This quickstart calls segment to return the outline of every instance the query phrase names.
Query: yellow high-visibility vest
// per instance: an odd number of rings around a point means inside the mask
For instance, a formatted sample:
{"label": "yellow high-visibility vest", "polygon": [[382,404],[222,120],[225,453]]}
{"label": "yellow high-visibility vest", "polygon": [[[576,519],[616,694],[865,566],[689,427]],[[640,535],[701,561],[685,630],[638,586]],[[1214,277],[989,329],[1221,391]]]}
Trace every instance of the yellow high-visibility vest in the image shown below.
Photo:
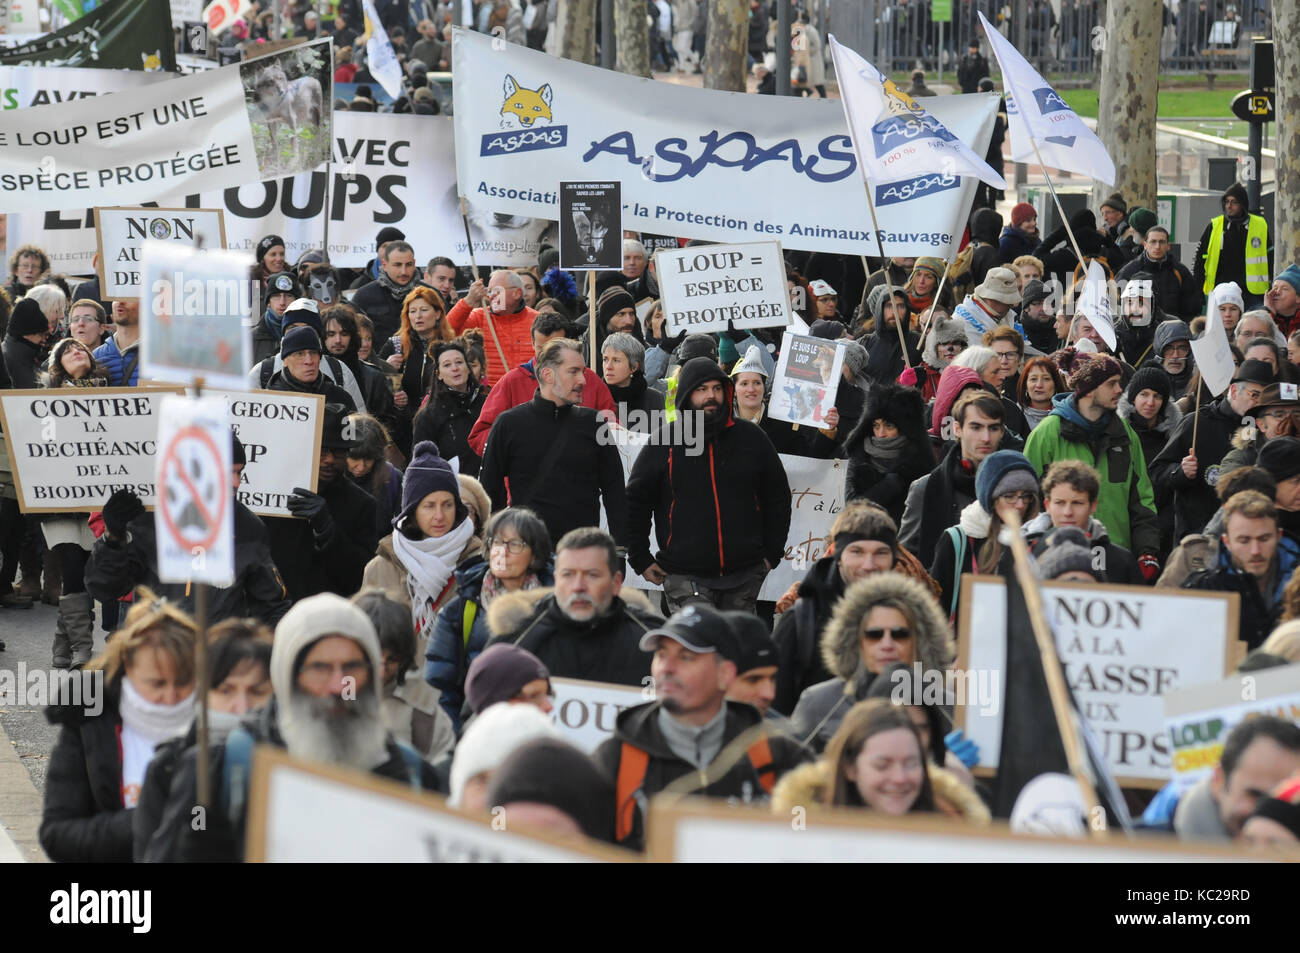
{"label": "yellow high-visibility vest", "polygon": [[[1267,224],[1263,216],[1249,215],[1244,263],[1245,267],[1247,290],[1252,294],[1264,294],[1270,288],[1267,254]],[[1217,266],[1222,245],[1225,217],[1220,215],[1212,219],[1209,243],[1205,256],[1205,282],[1203,290],[1207,295],[1217,285]]]}
{"label": "yellow high-visibility vest", "polygon": [[665,379],[666,390],[665,401],[665,419],[670,424],[675,422],[677,414],[676,405],[676,398],[678,382],[678,378],[676,372],[674,375]]}

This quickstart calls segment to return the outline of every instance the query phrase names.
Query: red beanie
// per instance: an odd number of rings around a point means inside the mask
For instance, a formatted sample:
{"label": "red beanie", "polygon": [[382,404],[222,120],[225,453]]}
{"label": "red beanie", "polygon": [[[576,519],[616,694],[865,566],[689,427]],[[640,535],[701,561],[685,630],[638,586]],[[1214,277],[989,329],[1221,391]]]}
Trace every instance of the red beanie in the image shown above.
{"label": "red beanie", "polygon": [[1037,211],[1030,203],[1022,202],[1013,207],[1011,214],[1011,222],[1014,227],[1019,228],[1028,220],[1037,218]]}

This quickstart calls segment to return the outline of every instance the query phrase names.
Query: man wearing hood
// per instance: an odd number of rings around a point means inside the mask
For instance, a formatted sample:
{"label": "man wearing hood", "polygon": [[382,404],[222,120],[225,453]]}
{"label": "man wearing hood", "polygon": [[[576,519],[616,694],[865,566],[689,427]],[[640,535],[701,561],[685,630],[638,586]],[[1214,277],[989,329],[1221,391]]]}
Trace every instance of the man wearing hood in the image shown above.
{"label": "man wearing hood", "polygon": [[[276,375],[284,370],[284,351],[285,339],[291,332],[304,327],[312,330],[319,342],[324,342],[326,335],[318,302],[308,298],[294,299],[284,310],[280,318],[280,331],[275,352],[258,362],[247,374],[248,386],[252,389],[301,389],[293,387],[272,387],[271,382]],[[345,392],[354,409],[360,412],[376,412],[376,408],[370,408],[356,376],[342,359],[317,347],[317,365],[319,377]],[[315,381],[306,381],[300,373],[296,379],[301,383],[311,384]],[[302,342],[308,339],[300,335],[296,340]],[[391,405],[391,390],[387,402]],[[327,396],[331,402],[337,398]]]}
{"label": "man wearing hood", "polygon": [[[663,427],[637,457],[627,484],[628,520],[620,542],[626,547],[631,567],[652,583],[663,584],[667,603],[674,611],[688,604],[708,604],[720,609],[752,611],[767,573],[783,559],[793,503],[785,470],[770,440],[756,424],[733,417],[734,384],[715,361],[695,357],[680,368],[676,394],[677,420]],[[650,542],[651,520],[662,548],[652,553]]]}
{"label": "man wearing hood", "polygon": [[1060,342],[1055,331],[1055,315],[1048,308],[1048,302],[1053,296],[1053,290],[1038,279],[1030,279],[1023,287],[1015,320],[1019,322],[1024,336],[1029,346],[1038,352],[1045,355],[1051,354],[1059,348]]}
{"label": "man wearing hood", "polygon": [[1162,226],[1155,225],[1147,230],[1141,255],[1118,270],[1114,276],[1117,281],[1126,281],[1144,271],[1151,275],[1156,305],[1165,313],[1188,321],[1201,314],[1205,298],[1200,285],[1186,267],[1174,259],[1170,252],[1169,231]]}
{"label": "man wearing hood", "polygon": [[1248,212],[1248,192],[1241,183],[1232,183],[1221,196],[1222,214],[1214,217],[1206,225],[1199,239],[1192,272],[1197,284],[1207,295],[1219,284],[1231,281],[1243,289],[1249,307],[1258,306],[1269,289],[1269,276],[1272,272],[1272,257],[1268,239],[1268,226],[1264,217]]}
{"label": "man wearing hood", "polygon": [[1118,356],[1135,367],[1139,366],[1153,355],[1158,357],[1158,351],[1153,351],[1155,329],[1169,318],[1156,304],[1153,288],[1153,276],[1149,273],[1139,271],[1122,283],[1119,317],[1114,323]]}
{"label": "man wearing hood", "polygon": [[1173,319],[1160,322],[1155,331],[1152,357],[1142,366],[1157,366],[1163,369],[1169,377],[1172,387],[1172,400],[1180,399],[1188,390],[1194,369],[1190,345],[1192,337],[1189,327],[1185,321]]}
{"label": "man wearing hood", "polygon": [[1000,265],[999,241],[1003,225],[1001,215],[993,208],[977,208],[973,213],[969,222],[971,244],[973,248],[969,271],[964,278],[967,287],[976,286],[983,282],[988,271]]}
{"label": "man wearing hood", "polygon": [[1103,575],[1101,581],[1114,584],[1141,585],[1144,581],[1133,555],[1127,550],[1111,542],[1105,525],[1094,517],[1101,486],[1099,476],[1094,468],[1077,460],[1058,460],[1050,465],[1042,478],[1043,512],[1023,525],[1022,531],[1032,555],[1038,557],[1048,550],[1048,537],[1055,528],[1074,527],[1084,534],[1092,556],[1092,566]]}
{"label": "man wearing hood", "polygon": [[397,334],[401,323],[401,311],[406,296],[417,287],[427,287],[419,278],[413,246],[398,238],[383,246],[379,256],[380,266],[375,279],[357,290],[352,300],[353,305],[368,316],[375,326],[374,338],[376,342],[382,342]]}
{"label": "man wearing hood", "polygon": [[[1275,381],[1271,367],[1264,361],[1251,360],[1243,362],[1224,396],[1200,407],[1199,413],[1185,415],[1164,448],[1149,465],[1152,480],[1172,494],[1175,505],[1175,539],[1201,532],[1220,504],[1214,490],[1220,476],[1220,462],[1232,448],[1231,439],[1242,425],[1243,417],[1257,405],[1267,386]],[[1192,444],[1194,433],[1197,445]]]}
{"label": "man wearing hood", "polygon": [[1066,381],[1073,393],[1056,395],[1052,412],[1030,434],[1023,451],[1041,475],[1056,460],[1077,459],[1097,469],[1100,485],[1096,517],[1108,530],[1111,541],[1137,555],[1139,567],[1146,582],[1153,582],[1159,574],[1158,554],[1160,537],[1153,490],[1139,439],[1127,421],[1116,412],[1122,392],[1120,362],[1108,355],[1081,356]]}
{"label": "man wearing hood", "polygon": [[986,332],[1000,326],[1012,327],[1023,335],[1023,328],[1010,314],[1012,308],[1021,304],[1021,294],[1017,286],[1015,273],[1010,269],[998,266],[990,268],[980,283],[968,297],[954,309],[952,317],[966,321],[969,346],[981,346]]}
{"label": "man wearing hood", "polygon": [[395,742],[385,724],[380,691],[383,655],[375,628],[363,611],[335,594],[324,593],[299,601],[277,624],[271,657],[272,700],[254,712],[209,753],[213,793],[205,824],[194,830],[191,807],[197,803],[197,745],[188,749],[180,758],[159,831],[150,842],[145,861],[239,861],[243,860],[251,758],[254,744],[270,744],[296,758],[374,774],[421,790],[440,790],[434,770],[413,749]]}
{"label": "man wearing hood", "polygon": [[[860,341],[867,350],[866,374],[872,381],[895,381],[906,365],[916,367],[921,361],[918,336],[905,328],[910,311],[907,294],[900,288],[896,288],[891,299],[888,288],[882,285],[872,290],[868,296],[868,306],[874,321],[873,330]],[[906,342],[907,357],[905,362],[898,328],[901,320],[905,329],[901,339]]]}
{"label": "man wearing hood", "polygon": [[9,320],[0,350],[3,354],[5,370],[13,388],[32,389],[40,386],[40,367],[42,350],[49,335],[49,323],[34,299],[22,298],[15,306]]}

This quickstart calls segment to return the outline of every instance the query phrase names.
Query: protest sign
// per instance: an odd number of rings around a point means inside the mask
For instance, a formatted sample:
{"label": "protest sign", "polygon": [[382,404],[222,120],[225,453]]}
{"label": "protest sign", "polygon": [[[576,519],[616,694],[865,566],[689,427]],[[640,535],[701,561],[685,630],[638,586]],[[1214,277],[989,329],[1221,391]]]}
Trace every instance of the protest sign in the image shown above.
{"label": "protest sign", "polygon": [[779,241],[686,247],[679,249],[660,249],[654,253],[655,274],[659,284],[668,334],[725,331],[730,320],[737,329],[787,325],[791,319],[784,262]]}
{"label": "protest sign", "polygon": [[587,753],[592,753],[606,739],[613,737],[616,716],[623,710],[653,700],[655,696],[644,688],[567,678],[553,677],[550,681],[555,694],[553,701],[552,722],[560,731],[565,740]]}
{"label": "protest sign", "polygon": [[155,505],[155,455],[162,400],[167,394],[180,392],[173,386],[153,389],[119,388],[17,390],[0,391],[0,422],[6,439],[21,511],[27,513],[98,511],[115,490],[131,489],[147,507]]}
{"label": "protest sign", "polygon": [[0,51],[0,65],[84,66],[108,70],[117,69],[172,72],[176,68],[169,0],[108,0],[95,9],[61,29],[34,40]]}
{"label": "protest sign", "polygon": [[474,816],[449,808],[444,798],[374,774],[348,770],[317,761],[302,762],[271,746],[259,746],[254,753],[248,808],[245,860],[266,863],[466,863],[636,861],[637,856],[579,836],[564,839],[512,826],[508,810],[497,809],[490,818]]}
{"label": "protest sign", "polygon": [[568,270],[622,270],[622,217],[621,186],[619,182],[560,182],[560,226],[559,267]]}
{"label": "protest sign", "polygon": [[[92,100],[0,112],[0,188],[5,191],[8,211],[36,211],[147,203],[174,193],[226,188],[315,168],[327,159],[331,132],[332,41],[326,39],[230,66]],[[203,142],[178,149],[178,142]]]}
{"label": "protest sign", "polygon": [[229,477],[232,469],[229,415],[225,402],[219,397],[194,398],[169,395],[163,398],[157,445],[156,480],[158,499],[154,512],[159,580],[171,583],[205,583],[221,587],[232,585],[234,578],[234,509]]}
{"label": "protest sign", "polygon": [[149,379],[190,383],[200,378],[216,387],[241,387],[245,381],[246,369],[252,365],[250,334],[244,322],[252,316],[257,294],[249,277],[252,262],[246,254],[221,250],[200,250],[147,238],[143,244],[142,279],[140,283],[140,376]]}
{"label": "protest sign", "polygon": [[[624,228],[719,241],[778,239],[785,248],[858,255],[877,246],[842,107],[831,99],[756,96],[654,82],[562,59],[457,27],[452,38],[458,181],[462,194],[492,212],[548,219],[558,215],[557,182],[578,178],[623,181]],[[974,176],[918,174],[877,193],[876,206],[885,255],[932,255],[952,260],[968,213],[976,184]],[[980,156],[987,154],[998,97],[936,96],[925,99],[925,110]]]}
{"label": "protest sign", "polygon": [[1165,696],[1165,718],[1172,756],[1170,777],[1181,792],[1186,790],[1209,775],[1219,762],[1225,740],[1234,727],[1245,720],[1262,715],[1269,715],[1300,724],[1300,666],[1292,665],[1236,675],[1224,681],[1195,686]]}
{"label": "protest sign", "polygon": [[768,412],[773,418],[816,428],[824,426],[825,416],[834,406],[846,349],[835,342],[816,337],[793,334],[787,331],[783,336],[781,352],[772,389]]}
{"label": "protest sign", "polygon": [[[1052,626],[1065,675],[1082,714],[1104,747],[1107,763],[1120,785],[1162,787],[1170,771],[1170,752],[1164,718],[1164,696],[1181,688],[1220,681],[1237,662],[1238,594],[1157,589],[1147,587],[1053,582],[1041,586],[1047,618]],[[957,670],[964,673],[1001,672],[1005,667],[1007,614],[1005,582],[1001,578],[968,574],[962,577]],[[956,709],[955,723],[980,747],[979,768],[994,769],[999,762],[1003,706],[1000,699],[976,697]],[[997,679],[997,692],[1005,695],[1005,679]]]}
{"label": "protest sign", "polygon": [[661,797],[651,801],[647,832],[648,855],[651,862],[715,863],[722,859],[744,863],[858,862],[919,864],[924,863],[1125,863],[1256,862],[1260,856],[1218,845],[1188,845],[1165,837],[1136,838],[1112,835],[1082,839],[1013,833],[1003,822],[982,828],[934,814],[914,814],[892,817],[858,808],[832,809],[800,804],[791,816],[753,808],[733,807],[697,798],[674,802]]}
{"label": "protest sign", "polygon": [[776,601],[795,583],[801,581],[814,562],[825,554],[831,543],[830,530],[836,516],[844,508],[847,465],[843,460],[828,460],[781,454],[780,459],[791,488],[792,499],[791,524],[782,560],[766,577],[758,598],[767,601]]}
{"label": "protest sign", "polygon": [[290,516],[287,503],[293,487],[304,487],[316,492],[325,400],[323,395],[280,391],[214,391],[229,407],[231,428],[243,445],[247,461],[236,496],[238,500],[260,516]]}
{"label": "protest sign", "polygon": [[199,248],[225,248],[224,213],[219,209],[153,208],[149,207],[114,207],[94,209],[101,299],[105,301],[136,299],[141,296],[140,264],[142,247],[146,239]]}
{"label": "protest sign", "polygon": [[0,65],[0,111],[64,103],[151,85],[169,80],[171,76],[162,73],[88,68]]}

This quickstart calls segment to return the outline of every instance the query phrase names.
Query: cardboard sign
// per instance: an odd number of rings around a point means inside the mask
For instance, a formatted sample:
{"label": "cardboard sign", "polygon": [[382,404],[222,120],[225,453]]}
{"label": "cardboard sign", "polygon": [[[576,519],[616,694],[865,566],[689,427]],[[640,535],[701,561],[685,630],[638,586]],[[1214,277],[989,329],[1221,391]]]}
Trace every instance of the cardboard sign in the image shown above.
{"label": "cardboard sign", "polygon": [[786,472],[792,495],[791,523],[782,561],[765,578],[758,599],[775,602],[795,583],[802,580],[815,561],[824,556],[831,543],[830,530],[835,518],[845,504],[846,462],[783,454],[779,456]]}
{"label": "cardboard sign", "polygon": [[101,301],[126,300],[141,297],[141,274],[142,246],[146,240],[177,244],[185,247],[225,249],[225,229],[223,211],[218,209],[155,208],[143,207],[111,207],[94,209]]}
{"label": "cardboard sign", "polygon": [[147,507],[154,506],[156,495],[155,465],[156,445],[163,398],[181,391],[174,387],[143,389],[131,388],[72,388],[0,391],[0,424],[5,434],[21,511],[25,513],[97,512],[116,490],[132,489]]}
{"label": "cardboard sign", "polygon": [[665,334],[725,331],[729,321],[738,329],[789,325],[791,316],[784,263],[780,242],[767,241],[738,244],[698,246],[655,251],[655,269],[666,319]]}
{"label": "cardboard sign", "polygon": [[603,182],[560,182],[560,268],[568,270],[622,270],[622,216],[621,183],[616,181]]}
{"label": "cardboard sign", "polygon": [[816,337],[793,334],[787,331],[783,334],[780,357],[773,386],[768,412],[773,418],[815,428],[823,427],[826,416],[834,406],[841,375],[845,349],[835,342]]}
{"label": "cardboard sign", "polygon": [[163,399],[158,442],[157,471],[158,503],[154,512],[156,533],[158,574],[161,581],[173,583],[193,582],[225,587],[234,582],[234,509],[230,483],[232,448],[227,407],[223,398],[168,396]]}
{"label": "cardboard sign", "polygon": [[[1238,594],[1054,581],[1041,586],[1048,621],[1052,625],[1065,674],[1081,711],[1105,750],[1107,764],[1121,786],[1162,787],[1170,772],[1170,753],[1165,725],[1164,696],[1179,689],[1221,681],[1237,663]],[[1006,653],[1006,590],[1002,578],[969,574],[963,576],[958,636],[958,670],[965,673],[1004,672]],[[980,748],[979,768],[992,769],[998,764],[1002,729],[1003,699],[966,698],[966,705],[956,707],[954,720]],[[999,676],[996,690],[1004,697],[1006,680]]]}
{"label": "cardboard sign", "polygon": [[247,828],[246,860],[250,862],[319,863],[451,863],[636,861],[636,855],[584,838],[560,839],[548,834],[511,827],[508,810],[480,818],[448,808],[443,798],[388,779],[318,763],[299,762],[281,750],[261,745],[254,753]]}
{"label": "cardboard sign", "polygon": [[214,391],[228,406],[231,427],[243,445],[247,461],[236,497],[259,516],[290,516],[287,501],[294,487],[305,487],[316,493],[325,400],[323,395],[278,391]]}
{"label": "cardboard sign", "polygon": [[1186,790],[1210,774],[1219,761],[1226,737],[1238,723],[1260,715],[1271,715],[1300,724],[1300,665],[1289,666],[1236,675],[1224,681],[1192,687],[1165,697],[1166,723],[1172,755],[1171,777],[1180,790]]}
{"label": "cardboard sign", "polygon": [[653,695],[646,695],[646,688],[558,677],[552,677],[551,682],[555,695],[553,702],[552,722],[561,732],[565,740],[587,753],[592,753],[604,741],[613,736],[615,719],[622,710],[653,700]]}

